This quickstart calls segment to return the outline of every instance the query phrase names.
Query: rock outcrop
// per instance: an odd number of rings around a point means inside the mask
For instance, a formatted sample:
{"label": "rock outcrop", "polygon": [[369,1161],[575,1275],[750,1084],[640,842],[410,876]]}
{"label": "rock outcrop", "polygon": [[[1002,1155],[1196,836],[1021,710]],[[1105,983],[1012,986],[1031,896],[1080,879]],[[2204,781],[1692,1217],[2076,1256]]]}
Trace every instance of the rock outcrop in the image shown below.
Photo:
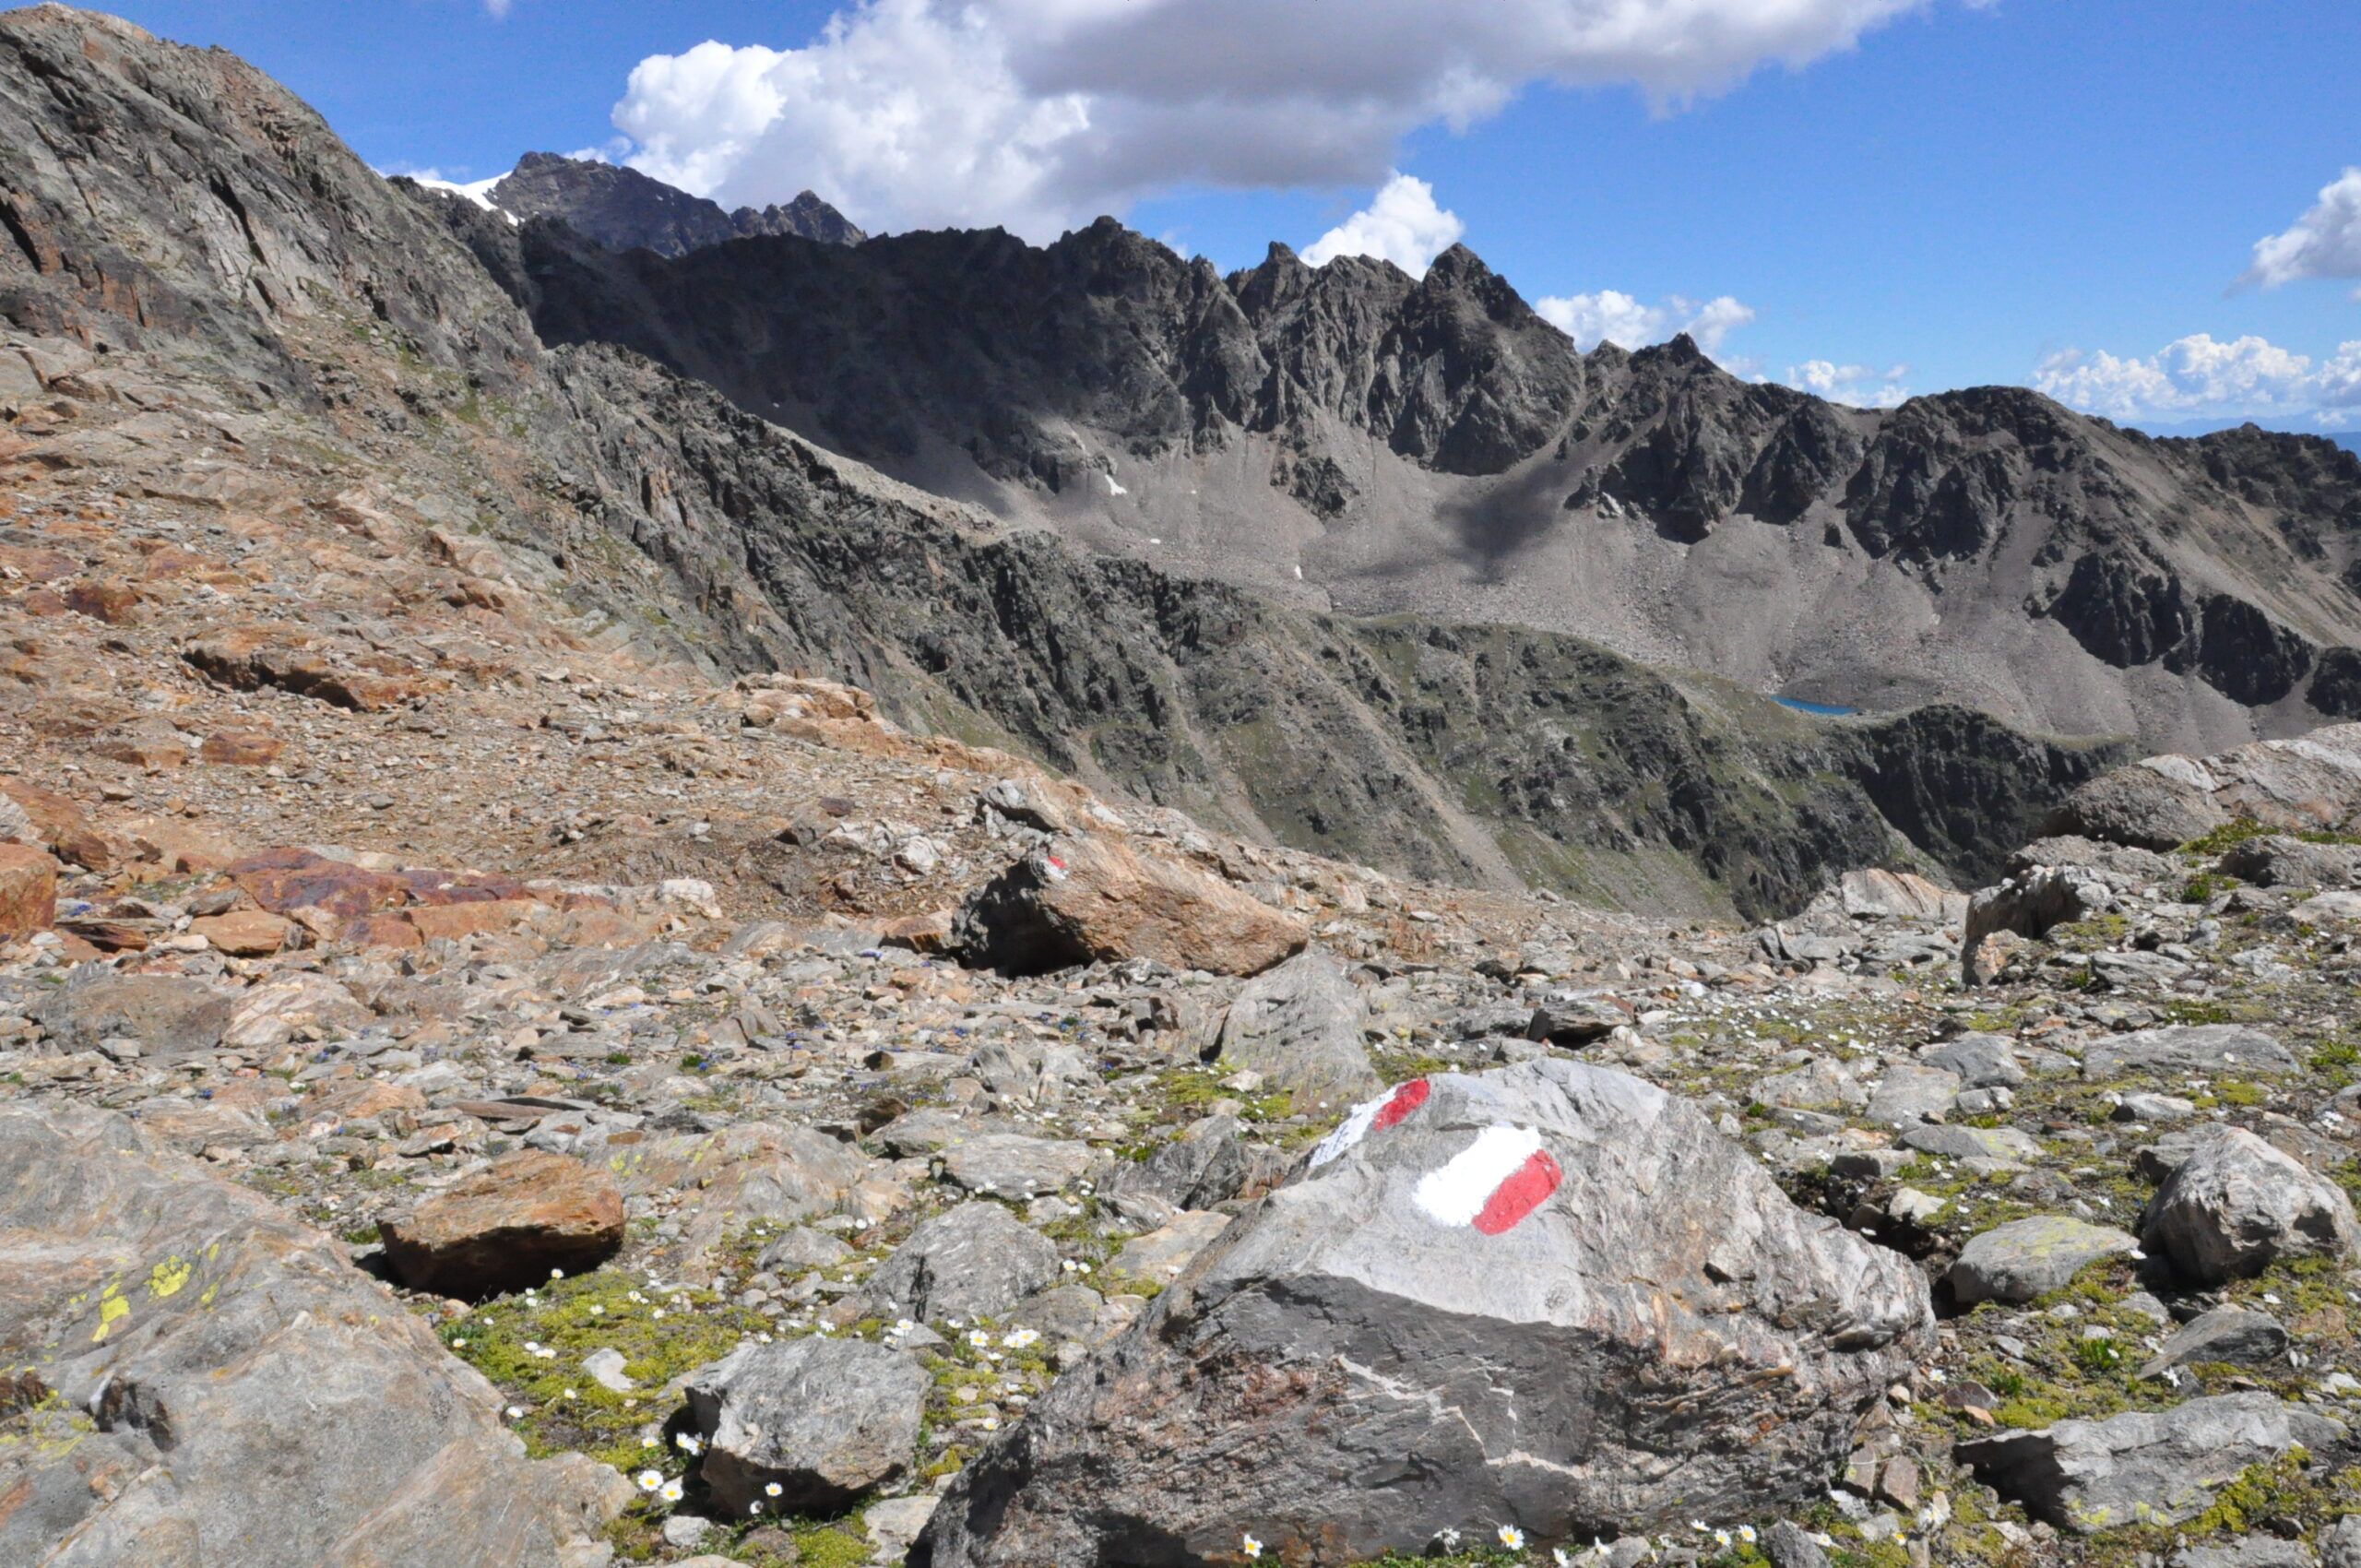
{"label": "rock outcrop", "polygon": [[0,1341],[11,1348],[6,1415],[31,1429],[0,1451],[0,1560],[87,1568],[138,1562],[232,1563],[247,1568],[342,1568],[424,1560],[576,1568],[621,1503],[613,1472],[575,1457],[533,1464],[499,1421],[500,1395],[445,1353],[425,1324],[346,1261],[341,1244],[292,1221],[269,1199],[215,1179],[157,1145],[124,1117],[75,1107],[0,1109]]}
{"label": "rock outcrop", "polygon": [[2084,1535],[2136,1524],[2172,1525],[2191,1518],[2211,1506],[2219,1489],[2253,1465],[2267,1464],[2297,1446],[2316,1451],[2343,1436],[2343,1424],[2282,1402],[2268,1392],[2248,1392],[2192,1400],[2166,1410],[2129,1412],[2100,1420],[2070,1420],[2044,1430],[2003,1434],[1960,1444],[1958,1457],[1994,1486],[2053,1525]]}
{"label": "rock outcrop", "polygon": [[1201,871],[1143,853],[1107,837],[1075,836],[1055,838],[1017,861],[963,908],[953,926],[952,944],[969,963],[1026,975],[1093,961],[1144,957],[1178,968],[1228,974],[1257,974],[1303,947],[1311,933],[1300,918],[1271,908]]}
{"label": "rock outcrop", "polygon": [[1546,1061],[1486,1075],[1416,1080],[1358,1109],[1313,1156],[1311,1170],[1237,1222],[1157,1299],[1140,1323],[1062,1381],[1020,1426],[959,1476],[911,1560],[929,1568],[1017,1563],[1061,1568],[1153,1555],[1174,1563],[1227,1561],[1249,1534],[1288,1561],[1335,1565],[1424,1547],[1446,1528],[1474,1535],[1512,1524],[1537,1545],[1761,1510],[1767,1498],[1817,1495],[1864,1408],[1931,1339],[1925,1282],[1905,1261],[1797,1209],[1694,1110],[1634,1079],[1568,1063]]}

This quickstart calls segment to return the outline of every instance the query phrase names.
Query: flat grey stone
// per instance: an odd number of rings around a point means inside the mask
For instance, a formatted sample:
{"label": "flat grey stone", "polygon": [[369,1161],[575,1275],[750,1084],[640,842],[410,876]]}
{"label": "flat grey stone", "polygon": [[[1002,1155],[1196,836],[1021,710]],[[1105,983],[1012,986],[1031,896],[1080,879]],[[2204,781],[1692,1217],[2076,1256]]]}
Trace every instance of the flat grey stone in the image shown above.
{"label": "flat grey stone", "polygon": [[1081,1141],[1039,1139],[1014,1134],[991,1134],[946,1146],[940,1156],[944,1177],[967,1191],[1019,1199],[1059,1191],[1088,1171],[1095,1155],[1089,1144]]}
{"label": "flat grey stone", "polygon": [[2024,1082],[2027,1075],[2016,1057],[2013,1041],[2005,1037],[1986,1033],[1969,1033],[1921,1052],[1920,1061],[1927,1065],[1958,1074],[1964,1087],[2017,1087]]}
{"label": "flat grey stone", "polygon": [[1979,1157],[2011,1161],[2030,1161],[2039,1158],[2043,1151],[2038,1140],[2016,1128],[1986,1129],[1959,1125],[1920,1124],[1902,1134],[1901,1141],[1906,1147],[1944,1158],[1961,1159]]}
{"label": "flat grey stone", "polygon": [[2175,1525],[2210,1508],[2217,1489],[2254,1465],[2271,1462],[2296,1444],[2316,1451],[2344,1435],[2343,1424],[2257,1391],[2192,1400],[2161,1412],[2129,1412],[2099,1420],[2067,1420],[2040,1431],[2000,1434],[1957,1444],[1953,1456],[2030,1513],[2054,1526],[2086,1535],[2131,1524]]}
{"label": "flat grey stone", "polygon": [[1116,1255],[1110,1265],[1117,1273],[1160,1286],[1170,1283],[1196,1254],[1220,1236],[1231,1222],[1231,1217],[1216,1211],[1184,1212],[1162,1229],[1131,1239]]}
{"label": "flat grey stone", "polygon": [[839,1265],[854,1255],[853,1249],[837,1238],[806,1227],[793,1227],[769,1243],[758,1257],[758,1268],[776,1271],[800,1270]]}
{"label": "flat grey stone", "polygon": [[2085,1077],[2100,1080],[2143,1074],[2201,1074],[2215,1077],[2297,1072],[2302,1066],[2278,1040],[2261,1031],[2236,1025],[2171,1026],[2104,1038],[2092,1043],[2082,1055]]}
{"label": "flat grey stone", "polygon": [[1987,1300],[2025,1301],[2063,1287],[2083,1268],[2105,1258],[2137,1251],[2138,1241],[2127,1232],[2063,1216],[2036,1216],[1998,1227],[1972,1238],[1946,1275],[1957,1299],[1963,1305]]}
{"label": "flat grey stone", "polygon": [[2300,1540],[2288,1540],[2263,1535],[2248,1535],[2229,1543],[2189,1547],[2175,1553],[2167,1560],[2168,1568],[2314,1568],[2317,1561],[2311,1549]]}
{"label": "flat grey stone", "polygon": [[2206,1313],[2189,1322],[2165,1339],[2153,1359],[2141,1370],[2143,1377],[2157,1377],[2172,1367],[2214,1362],[2250,1367],[2272,1365],[2284,1360],[2290,1340],[2284,1328],[2267,1313],[2225,1306]]}
{"label": "flat grey stone", "polygon": [[1887,1068],[1871,1097],[1865,1114],[1869,1120],[1886,1125],[1903,1125],[1928,1121],[1942,1115],[1950,1107],[1964,1082],[1959,1075],[1940,1067],[1900,1064]]}
{"label": "flat grey stone", "polygon": [[2141,1123],[2167,1125],[2185,1121],[2195,1115],[2198,1108],[2190,1101],[2170,1096],[2149,1092],[2135,1092],[2125,1096],[2111,1113],[2110,1119],[2119,1123]]}

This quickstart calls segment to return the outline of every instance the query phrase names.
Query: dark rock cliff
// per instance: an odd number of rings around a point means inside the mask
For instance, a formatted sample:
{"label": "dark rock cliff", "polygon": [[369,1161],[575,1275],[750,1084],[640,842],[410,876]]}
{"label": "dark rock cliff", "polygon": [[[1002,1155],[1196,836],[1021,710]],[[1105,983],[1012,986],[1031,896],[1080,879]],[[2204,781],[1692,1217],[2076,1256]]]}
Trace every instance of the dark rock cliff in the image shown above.
{"label": "dark rock cliff", "polygon": [[[515,234],[523,302],[546,339],[633,347],[848,455],[916,476],[929,444],[965,453],[990,479],[1056,496],[1108,468],[1109,453],[1150,461],[1270,438],[1268,512],[1275,528],[1294,507],[1338,529],[1389,504],[1366,494],[1369,444],[1436,475],[1475,482],[1516,471],[1538,511],[1594,512],[1679,546],[1697,545],[1738,516],[1824,535],[1833,574],[1851,556],[1975,613],[2054,623],[2105,671],[2159,667],[2253,708],[2301,693],[2320,650],[2361,639],[2361,458],[2321,439],[2246,430],[2156,442],[2017,388],[1985,387],[1916,398],[1887,413],[1858,410],[1731,376],[1685,339],[1631,354],[1608,345],[1585,357],[1464,247],[1446,252],[1421,280],[1360,257],[1311,268],[1281,245],[1260,266],[1224,278],[1107,219],[1042,249],[998,232],[904,233],[848,251],[784,238],[665,258],[611,255],[552,224]],[[1378,600],[1415,609],[1445,605],[1465,553],[1505,564],[1549,532],[1528,517],[1414,561],[1389,554]],[[1731,598],[1713,612],[1775,619],[1782,606]],[[1902,688],[1947,689],[1944,659]],[[2020,674],[2036,713],[2043,659]]]}

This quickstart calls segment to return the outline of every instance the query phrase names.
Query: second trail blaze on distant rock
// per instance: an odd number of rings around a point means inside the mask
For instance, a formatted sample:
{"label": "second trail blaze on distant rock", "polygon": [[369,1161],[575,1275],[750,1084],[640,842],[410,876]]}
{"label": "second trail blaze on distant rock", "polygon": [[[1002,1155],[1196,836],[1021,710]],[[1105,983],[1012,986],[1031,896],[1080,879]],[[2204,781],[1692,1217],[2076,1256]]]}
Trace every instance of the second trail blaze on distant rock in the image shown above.
{"label": "second trail blaze on distant rock", "polygon": [[1483,1234],[1499,1235],[1513,1228],[1555,1193],[1562,1178],[1560,1167],[1542,1146],[1537,1130],[1499,1123],[1483,1130],[1467,1148],[1420,1180],[1412,1195],[1419,1209],[1440,1224],[1473,1227]]}

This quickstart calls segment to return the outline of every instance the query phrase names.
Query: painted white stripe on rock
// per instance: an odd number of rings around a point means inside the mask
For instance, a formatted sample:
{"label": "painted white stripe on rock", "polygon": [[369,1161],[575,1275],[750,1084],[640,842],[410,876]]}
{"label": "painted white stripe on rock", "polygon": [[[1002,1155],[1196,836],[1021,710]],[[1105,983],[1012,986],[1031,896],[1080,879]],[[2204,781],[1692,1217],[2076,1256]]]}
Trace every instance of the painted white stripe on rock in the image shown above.
{"label": "painted white stripe on rock", "polygon": [[1534,1129],[1497,1124],[1481,1132],[1470,1146],[1420,1180],[1413,1193],[1414,1201],[1431,1218],[1445,1225],[1471,1225],[1497,1189],[1542,1148],[1540,1134]]}
{"label": "painted white stripe on rock", "polygon": [[1366,1136],[1378,1112],[1393,1098],[1390,1091],[1355,1106],[1345,1121],[1316,1146],[1309,1162],[1309,1169],[1317,1169],[1347,1152]]}

